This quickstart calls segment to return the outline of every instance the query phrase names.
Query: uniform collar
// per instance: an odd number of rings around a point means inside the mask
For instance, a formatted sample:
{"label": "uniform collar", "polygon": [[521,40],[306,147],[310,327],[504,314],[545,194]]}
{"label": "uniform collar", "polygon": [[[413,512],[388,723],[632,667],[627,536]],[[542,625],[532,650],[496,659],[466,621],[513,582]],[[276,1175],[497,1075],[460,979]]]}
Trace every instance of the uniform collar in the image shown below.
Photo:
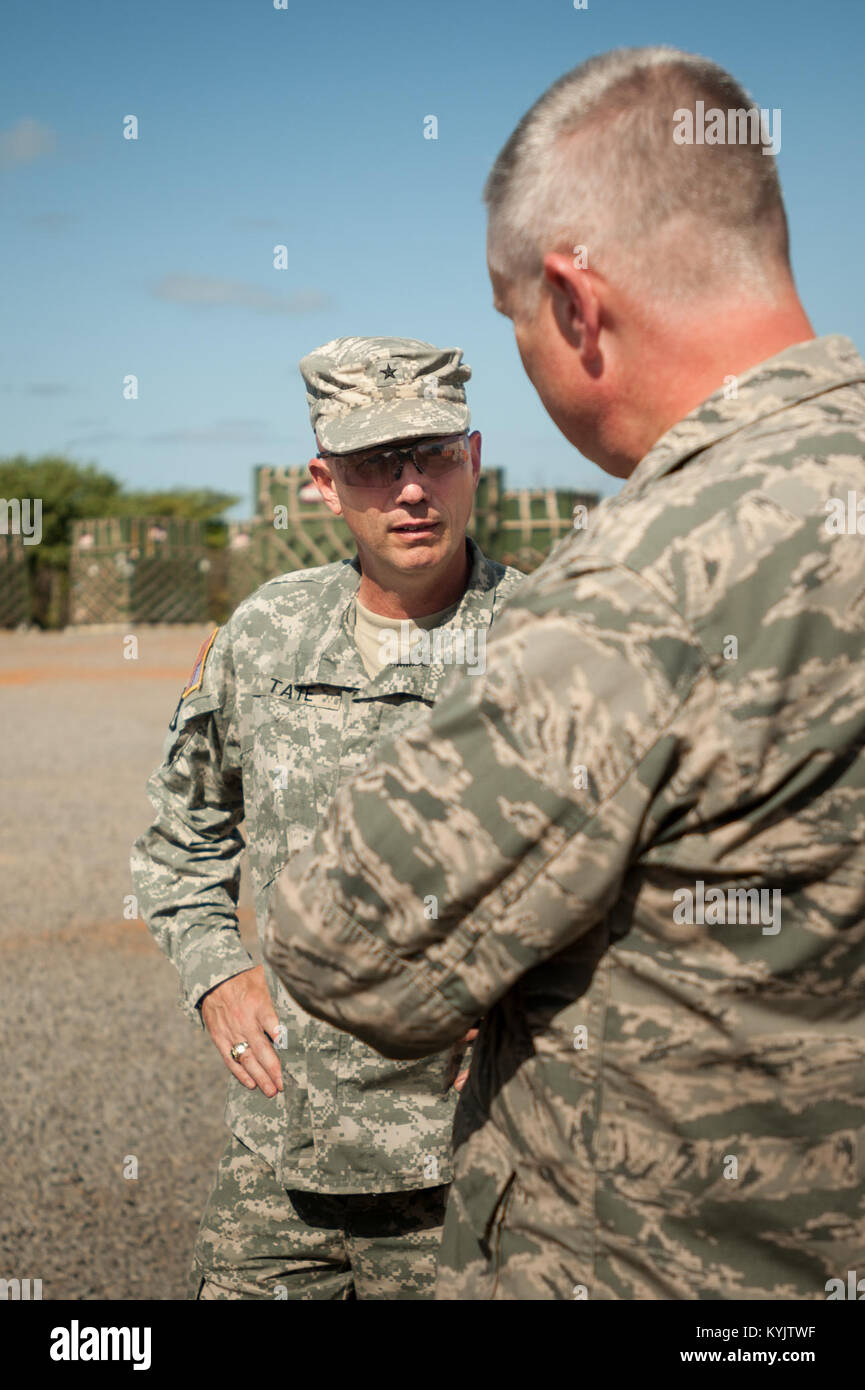
{"label": "uniform collar", "polygon": [[865,363],[851,340],[843,335],[828,335],[789,347],[738,376],[735,380],[736,396],[725,397],[725,387],[720,388],[663,435],[641,460],[617,496],[624,501],[631,500],[653,482],[687,463],[693,456],[761,419],[840,387],[865,381]]}
{"label": "uniform collar", "polygon": [[[299,685],[323,685],[360,690],[374,698],[397,694],[412,694],[427,700],[433,699],[443,672],[437,664],[387,666],[371,683],[353,636],[356,597],[362,575],[356,555],[352,560],[343,561],[320,592],[319,605],[325,623],[318,632],[308,630],[301,639],[296,650],[294,684]],[[447,626],[465,629],[488,626],[491,621],[496,574],[494,567],[473,540],[467,538],[471,567],[468,582],[458,608]]]}

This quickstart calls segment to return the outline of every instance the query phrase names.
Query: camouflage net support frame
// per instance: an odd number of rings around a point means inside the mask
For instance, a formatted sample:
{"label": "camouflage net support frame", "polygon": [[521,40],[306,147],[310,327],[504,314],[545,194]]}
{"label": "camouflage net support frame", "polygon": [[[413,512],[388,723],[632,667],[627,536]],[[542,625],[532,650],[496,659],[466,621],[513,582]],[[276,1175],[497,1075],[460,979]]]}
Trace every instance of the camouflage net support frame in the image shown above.
{"label": "camouflage net support frame", "polygon": [[[247,538],[236,543],[251,552],[245,561],[244,583],[255,573],[260,581],[289,570],[330,563],[354,553],[353,541],[346,525],[328,511],[318,496],[305,468],[260,466],[253,471],[257,520],[240,526]],[[582,506],[588,511],[599,502],[598,494],[566,489],[504,489],[504,470],[494,468],[482,470],[468,530],[487,555],[527,572],[537,567],[553,547],[575,524],[575,507]],[[232,595],[243,586],[232,583]]]}
{"label": "camouflage net support frame", "polygon": [[31,582],[28,561],[28,548],[24,545],[22,537],[16,534],[0,533],[0,628],[12,628],[29,623],[31,616]]}
{"label": "camouflage net support frame", "polygon": [[[279,574],[326,564],[354,555],[355,547],[349,528],[323,505],[305,468],[260,466],[255,471],[256,518],[229,523],[226,549],[205,549],[203,522],[176,518],[106,518],[74,522],[70,563],[70,624],[75,625],[129,622],[204,622],[209,615],[220,621],[262,583]],[[574,508],[579,504],[588,510],[598,502],[597,494],[555,489],[505,490],[502,469],[485,469],[481,473],[469,530],[487,555],[527,572],[537,567],[553,547],[574,525]],[[27,620],[21,586],[27,579],[26,559],[17,537],[0,538],[15,543],[7,553],[19,555],[18,570],[1,550],[0,565],[10,565],[0,604],[0,626]]]}
{"label": "camouflage net support frame", "polygon": [[253,521],[230,522],[229,527],[228,552],[228,589],[232,608],[269,578],[291,571],[329,564],[339,559],[350,558],[355,552],[354,541],[345,523],[332,515],[320,501],[317,492],[313,501],[304,485],[309,481],[302,468],[269,470],[277,476],[277,485],[264,501],[258,496],[259,514]]}
{"label": "camouflage net support frame", "polygon": [[118,517],[73,522],[70,574],[71,593],[70,621],[72,625],[126,622],[170,623],[175,622],[204,622],[207,617],[207,570],[210,563],[203,544],[203,527],[201,521],[176,518],[134,518]]}
{"label": "camouflage net support frame", "polygon": [[565,489],[511,489],[502,491],[495,538],[488,552],[496,559],[528,573],[540,565],[555,545],[572,531],[583,515],[577,508],[583,508],[585,515],[600,501],[598,494]]}

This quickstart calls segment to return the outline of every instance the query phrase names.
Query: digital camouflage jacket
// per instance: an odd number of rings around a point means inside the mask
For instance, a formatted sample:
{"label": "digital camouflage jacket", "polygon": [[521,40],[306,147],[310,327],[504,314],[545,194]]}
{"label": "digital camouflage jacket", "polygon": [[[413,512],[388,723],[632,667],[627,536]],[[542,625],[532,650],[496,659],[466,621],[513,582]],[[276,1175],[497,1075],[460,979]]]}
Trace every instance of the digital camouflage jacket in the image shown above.
{"label": "digital camouflage jacket", "polygon": [[[448,648],[430,646],[430,664],[393,664],[370,680],[352,636],[359,568],[346,561],[275,578],[242,603],[215,636],[173,718],[161,764],[147,785],[157,818],[133,849],[133,878],[141,912],[156,940],[179,970],[183,1008],[202,1026],[198,1005],[205,992],[254,964],[238,933],[236,912],[245,827],[257,922],[261,927],[269,887],[286,861],[308,841],[340,782],[363,765],[379,738],[397,735],[432,704],[444,675]],[[237,1137],[271,1164],[285,1187],[330,1192],[380,1192],[438,1185],[450,1181],[455,1059],[451,1049],[420,1061],[386,1061],[368,1046],[308,1016],[265,969],[279,1021],[284,1092],[271,1099],[231,1078],[225,1120]],[[488,559],[470,540],[471,573],[460,607],[444,627],[467,634],[453,641],[451,656],[460,660],[462,640],[474,665],[492,618],[524,576]]]}
{"label": "digital camouflage jacket", "polygon": [[[622,488],[525,583],[489,641],[485,676],[458,682],[405,737],[384,743],[370,766],[341,790],[312,843],[277,879],[264,951],[301,1004],[393,1057],[420,1057],[455,1040],[473,1019],[486,1015],[455,1121],[456,1171],[446,1223],[439,1292],[446,1297],[646,1299],[821,1298],[852,1270],[865,1277],[865,530],[865,388],[865,365],[848,338],[833,336],[794,345],[716,392],[657,441]],[[439,917],[426,919],[420,904],[433,894]]]}

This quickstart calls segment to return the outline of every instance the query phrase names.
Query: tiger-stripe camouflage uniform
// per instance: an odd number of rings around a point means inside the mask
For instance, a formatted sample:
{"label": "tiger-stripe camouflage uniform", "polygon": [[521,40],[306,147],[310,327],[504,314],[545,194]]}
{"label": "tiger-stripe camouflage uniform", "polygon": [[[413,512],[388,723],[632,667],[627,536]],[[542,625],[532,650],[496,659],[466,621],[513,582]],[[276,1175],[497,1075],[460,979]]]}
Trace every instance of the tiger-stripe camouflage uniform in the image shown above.
{"label": "tiger-stripe camouflage uniform", "polygon": [[[445,1298],[622,1299],[820,1299],[852,1270],[865,1271],[865,545],[865,364],[848,338],[832,336],[796,344],[739,376],[737,393],[718,390],[659,439],[621,489],[525,583],[489,642],[485,677],[461,680],[407,736],[384,744],[372,765],[340,791],[311,844],[277,879],[264,951],[289,990],[307,1008],[394,1057],[420,1057],[457,1039],[472,1020],[485,1016],[456,1118],[456,1174],[448,1207],[438,1295]],[[424,918],[424,896],[437,897],[438,919]]]}

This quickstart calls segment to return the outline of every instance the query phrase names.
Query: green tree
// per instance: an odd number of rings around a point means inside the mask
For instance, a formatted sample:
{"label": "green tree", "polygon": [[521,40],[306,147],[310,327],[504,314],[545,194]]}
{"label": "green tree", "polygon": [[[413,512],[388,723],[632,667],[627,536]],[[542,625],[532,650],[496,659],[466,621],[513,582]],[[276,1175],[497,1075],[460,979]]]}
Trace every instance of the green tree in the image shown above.
{"label": "green tree", "polygon": [[42,543],[34,548],[32,557],[40,568],[64,567],[69,563],[69,522],[79,518],[112,514],[110,509],[122,489],[116,479],[92,465],[81,466],[58,456],[46,455],[32,461],[22,454],[0,460],[0,496],[39,499],[42,503]]}
{"label": "green tree", "polygon": [[126,491],[116,478],[93,464],[82,465],[57,455],[44,455],[34,459],[21,454],[0,459],[0,497],[42,499],[42,542],[27,549],[34,600],[34,622],[45,627],[61,626],[65,620],[68,597],[68,576],[72,521],[114,516],[177,517],[204,521],[206,545],[219,549],[227,544],[227,526],[220,516],[240,499],[231,495],[205,488]]}

